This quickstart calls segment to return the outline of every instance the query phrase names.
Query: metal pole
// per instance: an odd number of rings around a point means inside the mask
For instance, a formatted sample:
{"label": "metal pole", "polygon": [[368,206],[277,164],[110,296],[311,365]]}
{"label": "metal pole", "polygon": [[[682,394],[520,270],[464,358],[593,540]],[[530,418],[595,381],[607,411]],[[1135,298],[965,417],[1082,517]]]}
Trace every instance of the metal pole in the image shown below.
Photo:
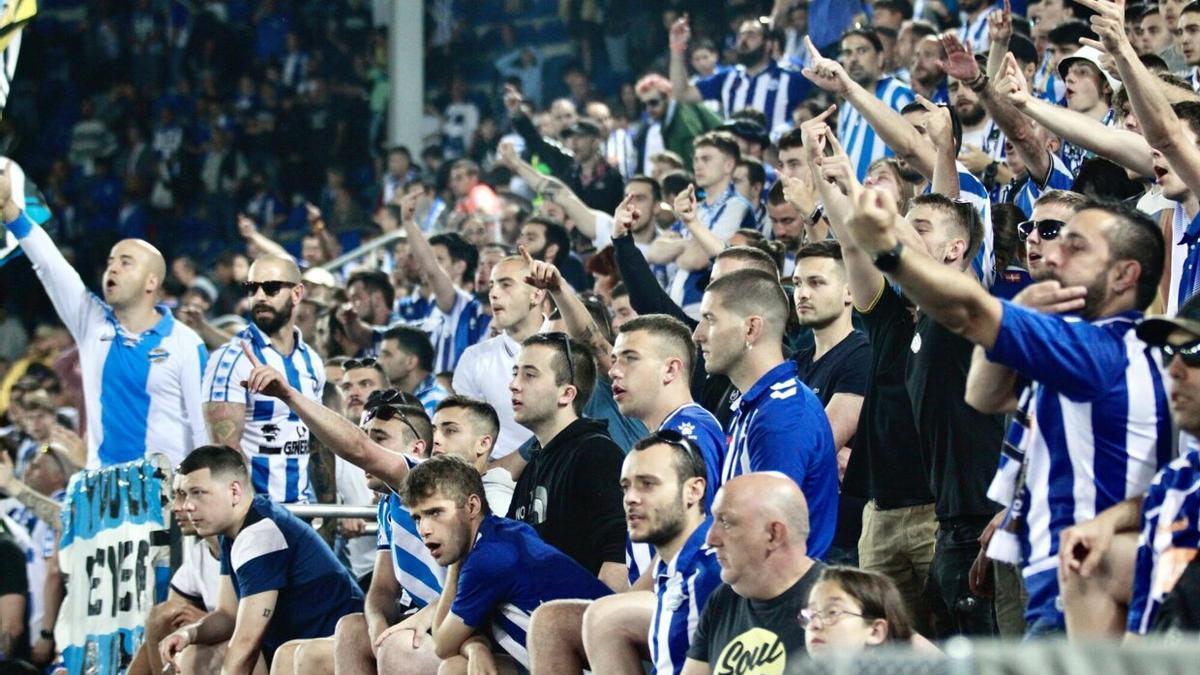
{"label": "metal pole", "polygon": [[377,515],[376,507],[370,506],[359,506],[339,504],[288,504],[283,505],[296,516],[300,518],[356,518],[373,520]]}
{"label": "metal pole", "polygon": [[414,159],[418,158],[423,148],[421,132],[424,109],[424,20],[423,3],[416,0],[391,0],[391,20],[388,29],[388,73],[390,89],[389,97],[387,137],[390,145],[403,145],[408,147]]}
{"label": "metal pole", "polygon": [[401,227],[396,230],[382,235],[371,241],[361,245],[331,261],[319,266],[333,273],[339,268],[395,241],[406,238],[406,230]]}

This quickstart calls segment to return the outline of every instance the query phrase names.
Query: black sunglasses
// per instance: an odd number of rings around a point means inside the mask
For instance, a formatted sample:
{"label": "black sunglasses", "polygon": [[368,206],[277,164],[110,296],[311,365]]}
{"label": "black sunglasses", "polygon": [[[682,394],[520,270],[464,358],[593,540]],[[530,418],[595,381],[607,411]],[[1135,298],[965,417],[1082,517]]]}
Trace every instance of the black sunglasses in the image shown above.
{"label": "black sunglasses", "polygon": [[656,108],[664,102],[664,98],[653,98],[644,100],[643,103],[647,108]]}
{"label": "black sunglasses", "polygon": [[403,391],[395,389],[388,389],[384,390],[378,390],[370,394],[364,408],[363,425],[377,418],[384,421],[398,418],[411,430],[415,438],[422,438],[401,407],[408,402]]}
{"label": "black sunglasses", "polygon": [[243,282],[242,287],[246,295],[251,296],[255,295],[260,287],[268,297],[275,297],[282,289],[296,287],[296,283],[287,281],[271,280],[273,281],[255,282]]}
{"label": "black sunglasses", "polygon": [[1061,229],[1065,225],[1065,221],[1050,219],[1037,220],[1039,221],[1029,220],[1018,223],[1017,228],[1018,239],[1024,243],[1030,235],[1036,229],[1041,240],[1046,241],[1052,240],[1057,238]]}
{"label": "black sunglasses", "polygon": [[1177,355],[1181,357],[1185,365],[1189,367],[1200,367],[1200,338],[1180,345],[1172,345],[1169,343],[1165,343],[1159,347],[1163,355],[1164,363],[1169,364],[1174,358]]}
{"label": "black sunglasses", "polygon": [[704,477],[706,464],[703,456],[693,440],[676,430],[670,429],[660,429],[647,437],[643,443],[648,444],[661,443],[674,446],[683,450],[684,452],[694,464],[698,474]]}
{"label": "black sunglasses", "polygon": [[[342,370],[347,371],[362,368],[373,368],[378,369],[378,363],[377,358],[369,357],[358,359],[351,359],[344,362]],[[371,394],[371,398],[375,397],[381,391],[376,391]],[[395,390],[384,390],[387,391],[397,391]]]}

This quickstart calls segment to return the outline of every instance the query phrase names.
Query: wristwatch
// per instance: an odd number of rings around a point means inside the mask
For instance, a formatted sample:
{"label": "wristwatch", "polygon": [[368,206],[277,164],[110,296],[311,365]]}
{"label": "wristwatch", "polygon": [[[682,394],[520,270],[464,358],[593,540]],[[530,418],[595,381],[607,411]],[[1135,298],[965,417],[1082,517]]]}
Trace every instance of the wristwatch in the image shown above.
{"label": "wristwatch", "polygon": [[898,242],[895,247],[887,251],[882,252],[876,255],[873,262],[874,266],[881,271],[886,273],[894,271],[899,265],[901,253],[904,247],[902,243]]}
{"label": "wristwatch", "polygon": [[41,629],[40,632],[40,637],[47,640],[54,641],[55,637],[53,631],[45,629]]}

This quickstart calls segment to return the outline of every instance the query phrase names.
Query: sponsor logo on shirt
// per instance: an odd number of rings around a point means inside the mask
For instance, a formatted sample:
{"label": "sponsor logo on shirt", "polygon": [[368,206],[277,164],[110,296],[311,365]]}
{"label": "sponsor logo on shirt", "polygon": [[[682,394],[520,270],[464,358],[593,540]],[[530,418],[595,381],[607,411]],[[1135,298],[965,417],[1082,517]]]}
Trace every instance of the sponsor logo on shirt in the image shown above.
{"label": "sponsor logo on shirt", "polygon": [[714,673],[721,675],[783,675],[787,659],[787,652],[779,636],[769,630],[755,627],[739,635],[727,644],[719,656]]}
{"label": "sponsor logo on shirt", "polygon": [[151,363],[158,363],[166,361],[169,357],[169,352],[165,349],[159,347],[153,349],[148,352],[148,358]]}

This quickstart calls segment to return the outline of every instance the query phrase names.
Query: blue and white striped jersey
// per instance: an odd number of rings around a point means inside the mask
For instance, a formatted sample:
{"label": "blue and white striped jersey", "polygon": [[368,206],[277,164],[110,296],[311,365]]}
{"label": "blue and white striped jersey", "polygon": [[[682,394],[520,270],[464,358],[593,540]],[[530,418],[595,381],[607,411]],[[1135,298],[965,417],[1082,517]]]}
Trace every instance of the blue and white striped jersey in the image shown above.
{"label": "blue and white striped jersey", "polygon": [[482,629],[489,623],[495,643],[524,667],[530,667],[526,639],[532,613],[543,603],[561,599],[592,600],[612,594],[611,590],[567,555],[545,543],[529,524],[488,514],[480,526],[471,552],[462,563],[451,612],[471,628]]}
{"label": "blue and white striped jersey", "polygon": [[[844,102],[840,105],[837,131],[839,140],[849,156],[859,181],[865,180],[870,164],[881,157],[891,157],[895,154],[878,135],[859,111]],[[877,82],[874,95],[898,113],[907,105],[916,99],[912,89],[899,80],[891,77],[884,77]]]}
{"label": "blue and white striped jersey", "polygon": [[1158,611],[1166,595],[1166,585],[1169,565],[1159,566],[1164,556],[1171,548],[1194,549],[1200,548],[1200,450],[1193,445],[1156,475],[1145,496],[1142,508],[1142,520],[1136,557],[1132,593],[1127,616],[1127,632],[1146,635],[1152,628]]}
{"label": "blue and white striped jersey", "polygon": [[[437,601],[445,582],[445,568],[437,563],[420,537],[410,511],[396,494],[392,493],[380,500],[377,513],[378,526],[377,549],[390,551],[392,558],[392,569],[396,579],[403,589],[408,601],[401,601],[408,606],[420,608]],[[404,457],[411,467],[416,465],[416,461],[408,457]]]}
{"label": "blue and white striped jersey", "polygon": [[670,413],[662,422],[659,429],[676,431],[693,442],[700,452],[705,464],[706,474],[705,512],[707,513],[721,484],[721,474],[727,449],[728,440],[715,416],[701,405],[692,402],[679,407]]}
{"label": "blue and white striped jersey", "polygon": [[437,381],[436,374],[430,373],[422,382],[418,384],[413,393],[414,395],[421,403],[429,417],[432,418],[438,404],[447,397],[449,396],[449,392],[441,385]]}
{"label": "blue and white striped jersey", "polygon": [[[698,217],[721,241],[727,241],[739,228],[755,228],[755,217],[753,205],[737,192],[732,183],[729,183],[724,193],[716,200],[710,203],[702,198],[697,205]],[[699,307],[703,294],[701,283],[708,275],[709,268],[692,271],[678,269],[673,277],[669,295],[688,315],[695,319],[699,318]],[[685,239],[691,239],[690,232],[685,228],[682,233]]]}
{"label": "blue and white striped jersey", "polygon": [[986,56],[990,47],[990,41],[988,35],[988,18],[991,13],[998,11],[999,7],[994,7],[982,12],[972,21],[966,13],[960,13],[961,25],[958,29],[957,34],[959,39],[963,44],[968,46],[973,54],[981,54]]}
{"label": "blue and white striped jersey", "polygon": [[790,124],[792,111],[805,99],[812,85],[800,72],[785,68],[773,61],[762,72],[752,76],[748,75],[744,66],[739,65],[697,81],[696,86],[703,98],[719,102],[721,116],[727,118],[735,112],[744,108],[753,108],[766,114],[768,131]]}
{"label": "blue and white striped jersey", "polygon": [[[990,287],[995,277],[995,263],[994,238],[991,214],[991,201],[987,190],[980,180],[976,177],[960,162],[956,162],[958,172],[960,199],[973,205],[980,216],[983,230],[981,244],[972,263],[972,268],[985,287]],[[926,187],[925,194],[932,193],[932,183]]]}
{"label": "blue and white striped jersey", "polygon": [[242,384],[253,368],[242,347],[248,344],[258,361],[284,374],[290,386],[312,401],[321,403],[325,381],[324,365],[319,355],[304,343],[299,330],[295,329],[295,345],[291,354],[285,356],[276,350],[258,327],[251,323],[225,345],[215,351],[205,374],[203,390],[205,402],[244,405],[245,417],[240,449],[250,462],[251,481],[257,494],[268,495],[272,501],[283,503],[307,502],[313,499],[309,484],[308,464],[310,448],[308,427],[281,401],[269,396],[248,392]]}
{"label": "blue and white striped jersey", "polygon": [[737,476],[753,472],[778,471],[793,479],[803,492],[808,502],[810,515],[810,531],[808,539],[808,556],[823,559],[832,542],[837,519],[838,503],[838,475],[831,428],[823,407],[811,390],[798,378],[796,362],[787,360],[768,371],[731,406],[734,412],[729,424],[729,444],[722,471],[722,485]]}
{"label": "blue and white striped jersey", "polygon": [[1026,217],[1031,217],[1032,210],[1037,200],[1045,192],[1049,190],[1070,190],[1075,180],[1074,176],[1061,157],[1054,153],[1049,153],[1051,160],[1051,166],[1044,182],[1038,182],[1032,175],[1024,184],[1014,199],[1013,203],[1022,210]]}
{"label": "blue and white striped jersey", "polygon": [[77,272],[67,262],[47,233],[23,212],[15,221],[5,224],[29,258],[56,311],[78,346],[87,418],[88,469],[141,459],[150,453],[163,453],[176,466],[188,452],[209,439],[203,418],[201,384],[208,353],[201,339],[189,327],[175,320],[166,306],[157,307],[162,316],[156,325],[137,336],[126,331],[106,303],[87,289]]}
{"label": "blue and white striped jersey", "polygon": [[1038,97],[1053,104],[1066,106],[1066,85],[1065,80],[1059,77],[1056,68],[1051,68],[1048,54],[1041,62],[1034,78],[1036,92]]}
{"label": "blue and white striped jersey", "polygon": [[705,519],[689,537],[681,550],[670,562],[659,561],[656,568],[655,591],[656,603],[649,634],[649,645],[655,674],[681,673],[687,656],[687,650],[698,625],[701,613],[709,595],[721,582],[721,570],[713,550],[705,546],[704,541],[713,521],[710,517]]}
{"label": "blue and white striped jersey", "polygon": [[440,373],[454,370],[464,351],[487,337],[491,317],[484,313],[482,303],[470,294],[460,289],[456,289],[457,298],[451,312],[444,312],[435,306],[428,317],[423,323],[423,328],[430,336],[435,350],[434,373]]}
{"label": "blue and white striped jersey", "polygon": [[[1096,153],[1064,139],[1060,148],[1059,153],[1071,175],[1078,175],[1084,162],[1097,156]],[[1100,122],[1109,127],[1114,127],[1116,123],[1114,111],[1110,108]]]}
{"label": "blue and white striped jersey", "polygon": [[1160,355],[1137,338],[1134,329],[1142,314],[1132,311],[1088,323],[1077,317],[1049,316],[1003,301],[1003,319],[989,359],[1013,369],[1033,381],[1027,400],[1027,425],[1015,421],[1007,439],[1023,453],[1024,479],[1018,492],[1012,488],[1021,473],[1005,455],[989,493],[1008,505],[1023,512],[1017,522],[1018,556],[1029,589],[1028,619],[1062,619],[1056,604],[1059,535],[1065,528],[1091,519],[1102,510],[1144,491],[1159,468],[1172,459],[1174,436]]}

